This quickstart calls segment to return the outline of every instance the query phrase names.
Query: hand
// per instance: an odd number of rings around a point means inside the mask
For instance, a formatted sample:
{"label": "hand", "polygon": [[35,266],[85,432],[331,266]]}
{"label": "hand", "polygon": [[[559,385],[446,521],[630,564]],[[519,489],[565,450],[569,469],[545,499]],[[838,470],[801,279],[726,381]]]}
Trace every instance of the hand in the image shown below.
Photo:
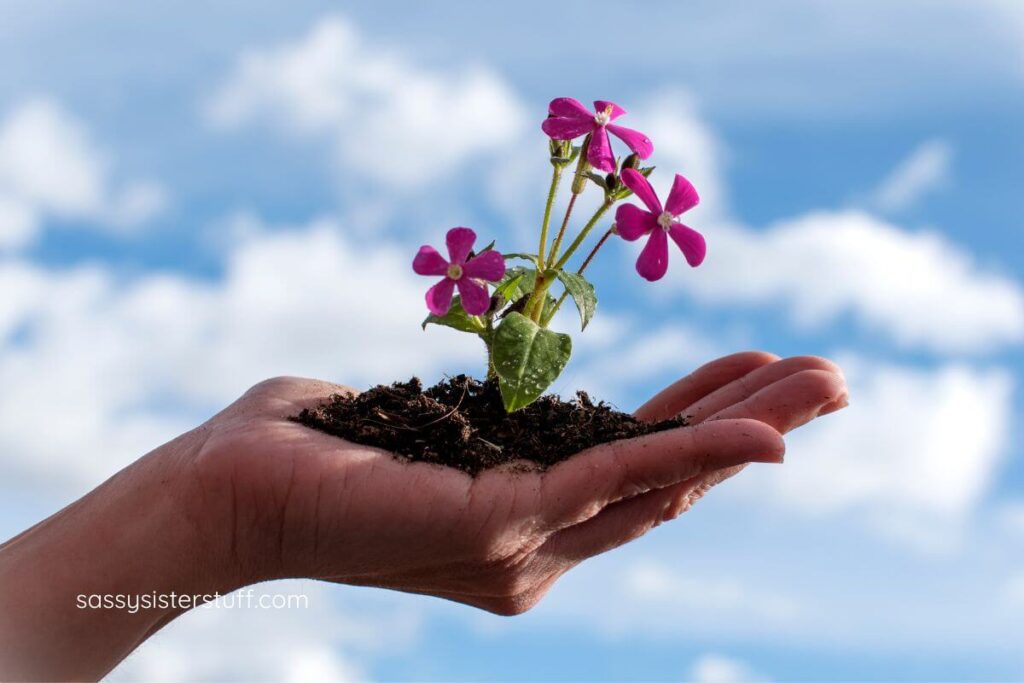
{"label": "hand", "polygon": [[212,492],[195,512],[214,529],[234,528],[230,540],[238,584],[280,577],[309,577],[437,595],[502,614],[515,614],[531,608],[561,575],[584,559],[634,539],[662,521],[676,517],[713,486],[749,462],[781,462],[783,445],[779,434],[845,403],[845,387],[837,366],[819,358],[797,358],[779,361],[771,355],[738,354],[709,364],[655,397],[636,413],[643,419],[660,419],[680,413],[691,416],[694,426],[593,448],[540,474],[492,470],[473,478],[457,470],[421,463],[406,463],[376,449],[353,444],[288,421],[287,417],[324,401],[332,393],[352,390],[312,380],[278,379],[259,384],[215,420],[216,426],[193,463],[202,490]]}
{"label": "hand", "polygon": [[680,413],[691,416],[692,426],[593,448],[540,474],[490,470],[473,479],[461,472],[423,463],[404,463],[379,450],[353,444],[288,421],[288,417],[346,388],[314,380],[278,379],[262,383],[204,425],[140,459],[81,500],[0,547],[0,678],[101,677],[141,642],[184,610],[175,609],[136,614],[74,610],[74,595],[86,593],[225,592],[256,581],[286,577],[307,577],[431,594],[503,614],[516,614],[531,608],[561,575],[584,559],[632,540],[661,522],[678,516],[708,489],[749,462],[782,462],[782,432],[845,404],[846,388],[837,367],[819,358],[779,359],[767,354],[745,352],[713,362],[665,390],[636,412],[641,419],[657,419]]}

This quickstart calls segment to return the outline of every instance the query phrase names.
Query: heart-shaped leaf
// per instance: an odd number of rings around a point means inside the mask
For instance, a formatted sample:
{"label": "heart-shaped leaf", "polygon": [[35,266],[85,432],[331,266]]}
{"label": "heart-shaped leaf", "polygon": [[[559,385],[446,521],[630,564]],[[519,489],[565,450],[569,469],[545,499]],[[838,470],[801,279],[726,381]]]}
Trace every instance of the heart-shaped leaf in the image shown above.
{"label": "heart-shaped leaf", "polygon": [[538,398],[560,374],[571,356],[572,344],[570,337],[541,327],[528,318],[514,311],[505,318],[495,332],[492,341],[492,359],[506,410],[512,412],[528,405]]}
{"label": "heart-shaped leaf", "polygon": [[566,291],[575,303],[580,315],[582,329],[585,329],[595,313],[597,302],[596,292],[592,284],[587,281],[582,275],[559,270],[557,276],[564,286]]}

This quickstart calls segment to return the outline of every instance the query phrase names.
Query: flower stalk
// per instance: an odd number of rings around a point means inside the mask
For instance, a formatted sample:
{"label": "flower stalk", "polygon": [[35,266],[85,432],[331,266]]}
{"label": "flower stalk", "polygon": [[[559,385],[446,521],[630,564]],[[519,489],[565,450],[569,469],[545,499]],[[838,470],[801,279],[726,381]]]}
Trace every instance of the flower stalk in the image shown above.
{"label": "flower stalk", "polygon": [[[477,235],[468,228],[452,228],[446,236],[447,259],[430,246],[422,246],[412,265],[418,274],[442,278],[427,290],[426,301],[430,314],[422,325],[435,324],[474,334],[482,340],[487,350],[487,378],[498,382],[507,411],[517,410],[537,399],[559,375],[571,356],[571,336],[548,329],[566,299],[573,298],[584,330],[596,311],[597,299],[594,286],[583,275],[610,238],[616,234],[631,242],[647,235],[647,242],[636,262],[636,271],[647,280],[661,279],[668,265],[668,240],[674,241],[692,267],[702,262],[706,250],[702,235],[677,221],[679,216],[698,202],[696,190],[678,174],[663,207],[646,177],[655,169],[639,165],[653,153],[653,145],[645,135],[614,123],[626,111],[613,102],[596,101],[592,112],[572,98],[553,99],[541,127],[548,136],[552,173],[543,212],[536,254],[500,254],[490,244],[478,253],[472,251]],[[591,183],[600,187],[605,198],[563,251],[562,244],[568,236],[577,199]],[[647,210],[631,204],[619,205],[614,220],[574,272],[566,270],[569,262],[603,218],[618,202],[635,194]],[[552,215],[564,169],[576,162],[566,210],[555,238],[549,242]],[[612,151],[609,134],[621,140],[631,151],[621,166]],[[562,288],[557,299],[549,293],[557,283]],[[582,144],[575,148],[571,141],[583,137]]]}

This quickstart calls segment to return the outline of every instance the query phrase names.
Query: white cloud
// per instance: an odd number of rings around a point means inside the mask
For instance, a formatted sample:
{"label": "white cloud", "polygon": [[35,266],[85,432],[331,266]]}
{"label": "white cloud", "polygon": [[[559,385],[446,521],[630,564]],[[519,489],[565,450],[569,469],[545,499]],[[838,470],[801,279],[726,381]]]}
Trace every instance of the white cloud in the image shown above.
{"label": "white cloud", "polygon": [[300,41],[275,48],[249,52],[241,58],[232,76],[206,105],[207,118],[216,125],[233,129],[254,121],[268,121],[296,135],[328,140],[333,147],[333,155],[345,177],[367,176],[401,186],[429,184],[482,152],[498,149],[517,137],[525,120],[521,103],[501,78],[481,67],[468,67],[452,74],[428,70],[408,56],[364,39],[347,20],[337,16],[320,19]]}
{"label": "white cloud", "polygon": [[565,395],[581,388],[594,397],[608,401],[624,410],[628,409],[622,400],[639,386],[645,386],[653,380],[667,382],[687,374],[697,367],[732,350],[723,340],[693,326],[680,323],[668,323],[638,335],[635,330],[645,327],[631,316],[616,316],[608,310],[596,316],[585,332],[579,333],[578,319],[573,310],[572,315],[564,314],[554,327],[573,336],[575,356],[555,385],[554,390]]}
{"label": "white cloud", "polygon": [[725,155],[721,141],[700,115],[693,96],[688,92],[678,89],[669,89],[654,94],[631,109],[627,125],[643,131],[655,142],[655,151],[649,162],[658,166],[651,179],[660,197],[666,198],[676,173],[684,175],[695,185],[701,198],[700,205],[687,215],[687,221],[693,220],[699,222],[727,212],[727,199],[724,181],[723,159]]}
{"label": "white cloud", "polygon": [[[691,534],[678,535],[683,529],[669,525],[622,552],[613,552],[585,563],[562,580],[548,600],[538,608],[538,613],[568,624],[585,623],[608,639],[631,638],[639,629],[653,639],[683,636],[690,640],[747,635],[761,638],[767,630],[773,633],[791,633],[816,616],[817,605],[801,602],[800,593],[779,587],[781,582],[766,573],[751,571],[750,555],[745,552],[739,560],[714,564],[714,560],[731,549],[720,528],[706,529],[722,548],[722,553],[704,551],[700,539],[705,533],[698,531],[694,536],[691,519]],[[659,539],[673,549],[690,548],[683,555],[675,556],[657,551]]]}
{"label": "white cloud", "polygon": [[[99,266],[55,272],[17,261],[0,261],[0,387],[7,388],[0,396],[0,481],[13,482],[36,476],[81,489],[95,483],[229,401],[254,382],[278,374],[315,376],[359,386],[404,379],[416,373],[430,379],[446,368],[471,369],[484,358],[475,340],[443,328],[420,329],[418,323],[424,316],[423,293],[430,282],[411,273],[411,252],[380,241],[368,248],[342,236],[338,226],[323,220],[297,232],[257,233],[230,253],[222,281],[210,283],[174,275],[151,274],[127,284]],[[62,428],[51,429],[57,415]]]}
{"label": "white cloud", "polygon": [[1008,371],[1001,369],[980,370],[954,363],[931,370],[872,363],[849,356],[841,359],[850,388],[851,404],[848,409],[801,429],[788,438],[790,453],[800,454],[776,472],[764,467],[753,470],[729,488],[810,517],[846,515],[863,520],[876,531],[926,550],[946,550],[958,545],[966,523],[988,490],[1009,444],[1013,381]]}
{"label": "white cloud", "polygon": [[377,655],[385,648],[404,649],[418,634],[420,617],[407,606],[403,607],[385,595],[371,606],[337,605],[341,588],[307,581],[280,581],[254,587],[253,603],[243,603],[244,591],[224,597],[225,604],[256,604],[261,596],[305,596],[306,602],[294,602],[291,608],[273,609],[239,606],[233,608],[205,606],[194,609],[177,619],[140,647],[108,677],[113,681],[312,681],[328,683],[367,680],[364,657]]}
{"label": "white cloud", "polygon": [[906,209],[916,204],[926,195],[946,185],[949,181],[953,153],[952,148],[945,140],[928,140],[921,144],[888,175],[874,192],[873,203],[885,211],[897,211]]}
{"label": "white cloud", "polygon": [[[984,352],[1024,340],[1024,289],[1018,281],[977,264],[971,254],[936,231],[912,231],[863,211],[816,211],[778,222],[760,231],[727,219],[729,210],[722,165],[728,151],[698,113],[691,97],[685,91],[667,90],[650,97],[630,112],[631,124],[649,133],[657,143],[652,161],[659,167],[651,179],[663,197],[677,171],[693,180],[703,200],[687,222],[701,230],[709,241],[709,257],[696,273],[685,267],[671,268],[669,277],[704,301],[719,304],[742,303],[784,305],[792,320],[802,327],[820,327],[850,313],[858,323],[906,348],[924,348],[943,353]],[[951,152],[946,144],[935,139],[922,145],[879,190],[879,201],[891,208],[906,206],[940,185],[948,169]],[[624,250],[634,260],[638,248]],[[516,202],[522,204],[521,194],[513,193]]]}
{"label": "white cloud", "polygon": [[812,213],[756,231],[739,226],[718,225],[708,229],[709,256],[697,275],[680,269],[669,275],[704,301],[786,305],[794,321],[802,326],[821,326],[848,312],[866,328],[889,337],[905,348],[924,348],[944,353],[987,351],[1024,340],[1024,290],[1016,280],[981,268],[970,254],[934,231],[910,232],[861,211]]}
{"label": "white cloud", "polygon": [[90,139],[83,126],[52,102],[47,100],[26,101],[9,113],[0,129],[0,179],[9,190],[28,201],[49,207],[59,214],[81,214],[95,212],[102,202],[102,178],[106,172],[106,161]]}
{"label": "white cloud", "polygon": [[1001,597],[1012,607],[1018,609],[1024,608],[1024,572],[1007,579],[1002,586]]}
{"label": "white cloud", "polygon": [[716,654],[710,653],[702,656],[695,661],[686,679],[694,683],[759,683],[769,680],[754,672],[750,667],[740,660]]}
{"label": "white cloud", "polygon": [[[979,267],[965,251],[934,232],[912,232],[863,212],[817,212],[779,223],[762,232],[714,221],[729,213],[722,171],[723,145],[699,115],[688,93],[673,88],[655,94],[631,108],[630,123],[656,139],[654,184],[665,193],[676,171],[693,179],[703,199],[690,220],[709,236],[709,258],[696,277],[687,269],[675,269],[676,276],[702,299],[715,302],[783,303],[790,309],[792,318],[803,326],[820,326],[850,312],[858,322],[908,348],[926,348],[944,353],[983,352],[1024,339],[1024,291],[1016,281]],[[332,17],[321,20],[303,40],[280,48],[251,53],[242,59],[233,77],[208,106],[211,120],[231,127],[266,118],[295,133],[331,140],[345,169],[362,168],[400,186],[445,175],[485,149],[501,150],[505,162],[490,176],[484,188],[490,200],[516,225],[518,237],[532,237],[539,211],[528,210],[530,196],[540,202],[546,166],[521,134],[522,108],[514,94],[494,76],[483,77],[486,86],[463,73],[452,75],[424,71],[403,55],[371,49],[346,21]],[[913,201],[939,181],[950,156],[942,142],[927,142],[880,193],[891,206]],[[406,102],[405,92],[427,93]],[[373,129],[386,120],[387,136]],[[477,123],[457,122],[464,113]],[[461,142],[446,139],[456,129]],[[581,204],[583,214],[593,196]]]}
{"label": "white cloud", "polygon": [[623,581],[624,598],[642,605],[658,605],[660,610],[672,605],[674,614],[684,609],[693,619],[699,619],[701,615],[713,613],[740,615],[757,620],[762,623],[782,623],[792,621],[801,611],[795,599],[761,589],[753,589],[738,580],[721,576],[693,578],[660,562],[648,561],[634,564],[627,569]]}
{"label": "white cloud", "polygon": [[808,0],[787,0],[765,5],[746,6],[739,12],[733,3],[701,3],[681,22],[675,6],[653,9],[648,17],[648,40],[654,44],[676,41],[689,47],[669,57],[657,49],[636,58],[634,64],[668,75],[685,74],[701,96],[723,115],[761,122],[769,119],[792,121],[858,120],[910,111],[928,117],[937,105],[943,109],[966,106],[999,90],[1018,88],[1024,81],[1019,59],[1022,28],[1020,4],[1014,0],[983,0],[967,3],[957,0],[906,0],[897,4],[880,0],[852,3],[830,3],[826,11]]}
{"label": "white cloud", "polygon": [[22,246],[31,240],[37,230],[37,220],[32,208],[25,203],[13,197],[0,195],[0,250]]}
{"label": "white cloud", "polygon": [[152,181],[136,181],[126,186],[120,194],[114,198],[106,213],[106,218],[114,227],[129,228],[143,223],[164,210],[168,203],[167,193],[163,186]]}
{"label": "white cloud", "polygon": [[19,103],[0,123],[0,246],[21,246],[32,239],[43,221],[50,217],[94,222],[100,227],[130,227],[146,221],[163,208],[166,198],[162,187],[150,181],[139,181],[122,188],[114,187],[108,154],[96,144],[83,124],[53,101],[46,99],[33,99]]}
{"label": "white cloud", "polygon": [[1003,504],[997,511],[997,520],[1003,528],[1011,533],[1024,537],[1024,501],[1013,500]]}

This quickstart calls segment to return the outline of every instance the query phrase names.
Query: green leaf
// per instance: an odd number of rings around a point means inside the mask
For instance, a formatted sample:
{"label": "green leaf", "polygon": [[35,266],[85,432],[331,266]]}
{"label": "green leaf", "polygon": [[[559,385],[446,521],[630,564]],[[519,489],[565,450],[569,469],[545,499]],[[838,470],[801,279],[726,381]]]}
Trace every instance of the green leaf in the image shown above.
{"label": "green leaf", "polygon": [[597,305],[597,299],[594,287],[582,275],[560,270],[556,275],[562,283],[566,291],[575,303],[580,315],[582,329],[586,328],[593,316]]}
{"label": "green leaf", "polygon": [[433,324],[445,326],[461,331],[477,334],[484,332],[487,328],[478,316],[471,316],[465,312],[461,305],[460,296],[454,296],[448,311],[444,316],[428,315],[421,325],[424,330],[428,324]]}
{"label": "green leaf", "polygon": [[497,329],[492,340],[492,358],[506,410],[512,412],[528,405],[538,398],[559,375],[570,358],[572,346],[571,337],[541,327],[520,313],[515,312],[508,315]]}
{"label": "green leaf", "polygon": [[[612,194],[612,198],[616,201],[620,201],[633,195],[633,192],[628,187],[621,183]],[[645,177],[649,177],[656,167],[652,166],[650,167],[644,167],[637,170]]]}
{"label": "green leaf", "polygon": [[478,251],[474,250],[470,252],[470,255],[466,258],[471,258],[480,254],[493,250],[497,240],[493,240],[484,247]]}
{"label": "green leaf", "polygon": [[495,287],[495,292],[500,295],[509,303],[513,303],[533,291],[537,272],[533,269],[517,266],[507,270],[505,276]]}
{"label": "green leaf", "polygon": [[591,181],[598,185],[603,189],[607,190],[608,189],[605,177],[596,173],[592,172],[588,172],[586,175]]}
{"label": "green leaf", "polygon": [[536,264],[537,256],[538,255],[526,253],[507,253],[503,255],[505,260],[518,259],[529,261]]}
{"label": "green leaf", "polygon": [[541,321],[547,321],[554,315],[554,308],[557,304],[557,300],[549,294],[546,294],[544,304],[541,310]]}

